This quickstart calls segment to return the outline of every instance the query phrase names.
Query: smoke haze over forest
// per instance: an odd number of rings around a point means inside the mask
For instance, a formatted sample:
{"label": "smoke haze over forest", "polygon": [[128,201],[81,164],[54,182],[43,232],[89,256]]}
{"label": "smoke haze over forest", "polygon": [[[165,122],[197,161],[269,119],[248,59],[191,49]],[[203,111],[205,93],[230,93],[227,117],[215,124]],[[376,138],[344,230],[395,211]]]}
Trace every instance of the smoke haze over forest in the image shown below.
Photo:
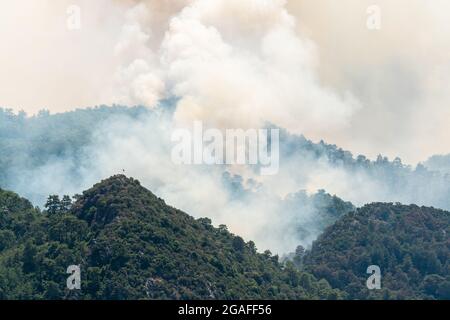
{"label": "smoke haze over forest", "polygon": [[[381,30],[369,30],[366,25],[368,1],[345,0],[337,4],[327,0],[315,1],[313,7],[306,1],[260,0],[214,0],[140,1],[124,0],[74,1],[18,0],[0,4],[0,65],[0,106],[13,109],[1,112],[2,156],[2,187],[9,188],[42,205],[48,194],[76,194],[101,179],[124,170],[167,201],[197,217],[210,215],[217,224],[224,223],[233,231],[277,252],[290,252],[299,244],[309,245],[322,230],[310,225],[311,235],[298,233],[317,212],[318,200],[313,196],[320,190],[336,196],[357,206],[376,201],[412,203],[450,209],[447,161],[434,158],[426,164],[433,172],[418,164],[437,154],[446,155],[450,150],[449,119],[450,47],[448,23],[444,8],[449,8],[448,1],[378,1],[381,12]],[[275,127],[282,129],[280,169],[278,175],[262,177],[248,166],[215,167],[174,165],[170,158],[170,134],[175,127],[189,126],[198,119],[207,126],[221,129]],[[67,28],[70,4],[80,9],[80,28],[74,31]],[[145,107],[130,109],[116,107],[61,113],[79,108],[103,104]],[[275,222],[282,212],[287,218],[280,223]],[[17,114],[21,109],[34,117]],[[290,221],[300,221],[294,229]]]}
{"label": "smoke haze over forest", "polygon": [[[448,125],[449,114],[449,58],[450,47],[448,18],[449,4],[446,0],[423,1],[415,0],[377,1],[381,15],[381,29],[374,31],[366,28],[367,10],[372,1],[346,0],[336,3],[330,0],[308,1],[265,0],[261,1],[187,0],[161,1],[110,0],[86,1],[16,0],[0,4],[0,61],[2,68],[0,79],[0,105],[34,114],[44,107],[54,112],[71,110],[78,107],[117,103],[129,105],[142,104],[153,108],[161,98],[179,97],[175,119],[180,122],[202,119],[216,126],[254,126],[266,121],[308,137],[317,142],[323,139],[358,154],[364,154],[374,160],[380,152],[392,158],[399,156],[407,163],[415,164],[435,154],[446,154],[450,148]],[[81,29],[67,30],[68,10],[70,5],[80,6]]]}

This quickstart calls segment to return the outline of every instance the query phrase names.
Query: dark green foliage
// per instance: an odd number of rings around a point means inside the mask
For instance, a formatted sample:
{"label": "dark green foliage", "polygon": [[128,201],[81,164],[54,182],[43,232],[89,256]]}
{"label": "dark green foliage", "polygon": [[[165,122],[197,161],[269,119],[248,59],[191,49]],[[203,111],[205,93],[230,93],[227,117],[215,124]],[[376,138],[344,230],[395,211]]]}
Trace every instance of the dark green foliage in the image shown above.
{"label": "dark green foliage", "polygon": [[[303,260],[307,270],[311,271],[317,277],[326,279],[332,286],[346,291],[350,299],[449,299],[450,271],[450,212],[411,205],[373,203],[345,216],[326,230],[313,245],[311,251],[307,253]],[[369,291],[366,286],[366,281],[369,276],[366,272],[369,265],[377,265],[381,268],[382,280],[382,289]]]}
{"label": "dark green foliage", "polygon": [[45,206],[46,209],[49,214],[55,214],[59,212],[61,205],[61,203],[58,195],[53,195],[49,196]]}
{"label": "dark green foliage", "polygon": [[61,214],[66,213],[71,209],[72,203],[70,196],[66,195],[64,195],[61,201],[58,195],[50,195],[47,200],[46,205],[45,203],[45,208],[48,214],[52,215],[57,214]]}
{"label": "dark green foliage", "polygon": [[[318,281],[311,275],[298,271],[292,266],[283,267],[271,253],[258,254],[253,242],[246,243],[243,239],[228,232],[225,226],[216,229],[207,218],[197,220],[182,212],[166,205],[163,201],[141,186],[138,181],[119,175],[101,182],[79,196],[68,212],[60,211],[61,203],[57,206],[58,214],[49,211],[39,212],[26,201],[9,192],[0,191],[0,204],[5,204],[5,213],[1,212],[0,244],[5,248],[0,253],[0,299],[221,299],[337,299],[341,297],[340,292],[331,288],[326,281]],[[66,288],[67,266],[81,265],[82,291],[70,291]]]}
{"label": "dark green foliage", "polygon": [[72,200],[71,200],[70,196],[66,195],[64,195],[60,203],[60,211],[63,212],[68,212],[71,208],[72,204]]}

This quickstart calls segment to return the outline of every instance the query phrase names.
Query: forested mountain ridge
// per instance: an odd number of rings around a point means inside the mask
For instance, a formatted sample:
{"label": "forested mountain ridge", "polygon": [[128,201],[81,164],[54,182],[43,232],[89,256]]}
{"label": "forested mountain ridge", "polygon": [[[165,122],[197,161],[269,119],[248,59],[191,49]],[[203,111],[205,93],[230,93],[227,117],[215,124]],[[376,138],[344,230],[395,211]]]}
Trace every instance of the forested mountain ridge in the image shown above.
{"label": "forested mountain ridge", "polygon": [[[291,134],[285,130],[280,129],[280,173],[269,179],[262,179],[256,183],[250,181],[248,172],[254,168],[244,168],[242,176],[230,175],[227,166],[214,166],[201,169],[197,166],[175,166],[170,161],[171,144],[170,132],[174,102],[168,100],[153,109],[142,107],[103,106],[55,114],[44,112],[31,117],[21,113],[17,114],[5,109],[0,109],[0,187],[16,192],[30,200],[35,205],[43,206],[49,194],[74,194],[86,189],[101,179],[123,169],[133,174],[137,174],[145,186],[185,211],[197,217],[205,216],[236,229],[233,223],[248,213],[258,213],[259,230],[253,229],[243,235],[280,254],[295,250],[297,244],[308,248],[326,226],[356,207],[372,202],[400,202],[406,204],[412,203],[450,210],[450,175],[432,171],[420,165],[415,168],[403,164],[399,158],[391,161],[381,156],[372,161],[361,155],[357,157],[337,146],[321,142],[315,143],[300,135]],[[201,179],[208,179],[218,191],[224,205],[211,211],[209,201],[199,201],[197,195],[201,190],[191,189],[184,179],[189,174]],[[147,170],[151,165],[163,170]]]}
{"label": "forested mountain ridge", "polygon": [[[0,202],[5,208],[1,214],[2,247],[0,251],[0,299],[233,299],[335,299],[341,297],[340,292],[331,288],[324,280],[318,281],[308,273],[298,271],[291,265],[284,267],[278,262],[278,257],[266,252],[262,254],[256,252],[255,245],[229,233],[224,225],[214,229],[210,220],[205,218],[197,220],[178,210],[170,207],[146,189],[136,180],[117,175],[101,182],[77,197],[73,205],[68,207],[67,196],[63,202],[55,196],[49,198],[46,211],[40,212],[25,200],[21,200],[13,193],[1,191]],[[70,265],[80,265],[82,277],[81,290],[69,291],[66,287],[66,268]]]}
{"label": "forested mountain ridge", "polygon": [[[344,290],[350,299],[450,299],[450,212],[431,208],[384,203],[372,203],[344,216],[326,230],[313,244],[312,248],[303,258],[303,267],[318,277],[326,279],[332,286]],[[381,270],[381,290],[368,290],[364,281],[369,276],[366,272],[369,265],[378,265]]]}
{"label": "forested mountain ridge", "polygon": [[[111,155],[102,148],[109,140],[94,141],[100,126],[107,126],[101,133],[115,132],[114,126],[108,126],[117,116],[132,128],[141,126],[148,129],[143,133],[152,134],[161,118],[157,116],[159,109],[112,107],[103,106],[54,115],[44,112],[32,117],[0,108],[0,187],[17,192],[30,200],[24,199],[9,191],[0,191],[0,298],[167,298],[196,298],[214,295],[220,298],[238,297],[319,298],[347,297],[354,299],[381,298],[420,298],[441,299],[449,296],[448,257],[449,247],[429,225],[434,222],[448,226],[449,221],[429,213],[435,209],[379,203],[364,207],[355,212],[355,207],[371,201],[356,202],[318,184],[311,194],[302,186],[293,188],[282,199],[268,185],[255,186],[239,176],[232,176],[224,170],[220,183],[229,194],[225,202],[231,207],[240,206],[264,217],[258,206],[245,206],[268,198],[274,209],[267,225],[261,228],[262,237],[283,245],[288,242],[290,251],[299,243],[307,248],[326,227],[331,225],[304,259],[305,249],[299,248],[294,263],[307,268],[305,273],[292,272],[292,265],[284,270],[275,257],[257,254],[250,243],[244,244],[245,252],[237,255],[233,244],[241,247],[242,242],[222,228],[213,228],[208,219],[181,218],[181,211],[168,207],[133,181],[119,176],[99,184],[85,193],[71,206],[70,199],[53,199],[44,211],[32,206],[43,204],[49,193],[75,193],[98,180],[93,173],[103,176],[99,170],[110,161]],[[324,142],[315,143],[299,135],[280,130],[280,176],[301,183],[318,178],[341,184],[356,199],[380,199],[385,202],[415,203],[450,210],[450,175],[446,173],[447,157],[435,157],[424,165],[413,168],[396,159],[392,162],[380,155],[375,162]],[[159,252],[175,254],[181,244],[182,252],[193,251],[200,261],[179,255],[174,259],[189,270],[199,270],[218,282],[214,289],[191,272],[187,281],[180,273],[170,274],[171,265]],[[385,288],[368,292],[365,286],[367,263],[380,260],[380,253],[386,265],[380,264]],[[71,264],[81,264],[85,292],[70,292],[65,289],[66,269]],[[165,179],[145,171],[145,184],[159,194],[149,181],[157,181],[156,185],[177,183],[179,179]],[[160,272],[160,276],[144,278],[157,293],[142,295],[142,275],[148,275]],[[145,262],[140,261],[141,248],[147,248],[146,241],[150,241],[149,256],[158,256],[160,260]],[[141,149],[146,146],[141,143],[134,157],[153,154],[154,149]],[[388,220],[366,216],[378,211],[387,213]],[[209,240],[213,246],[199,245],[197,236]],[[344,257],[356,254],[357,268]],[[408,219],[420,212],[416,219],[424,225],[416,225]],[[194,237],[189,239],[183,231],[185,223]],[[403,225],[414,238],[404,234],[398,225]],[[355,221],[366,228],[351,230]],[[431,261],[433,268],[424,267],[420,261]],[[97,148],[103,158],[90,157]],[[379,237],[366,226],[375,225]],[[210,215],[190,210],[197,217]],[[311,274],[328,280],[317,282]],[[331,290],[326,281],[342,291]],[[319,250],[323,244],[329,246],[323,251]],[[127,234],[136,242],[130,244]],[[143,132],[130,130],[132,135]],[[180,186],[169,185],[175,191]],[[168,222],[162,216],[174,218]],[[223,276],[215,276],[218,269]],[[251,237],[258,242],[262,238]],[[443,235],[448,236],[448,228]]]}
{"label": "forested mountain ridge", "polygon": [[[330,169],[345,180],[345,186],[352,191],[345,195],[337,193],[338,196],[359,206],[371,202],[400,202],[406,204],[416,204],[450,210],[450,175],[442,170],[431,170],[437,167],[432,166],[428,167],[421,163],[413,167],[405,163],[398,157],[392,160],[380,153],[374,161],[363,155],[354,155],[349,151],[323,141],[315,143],[301,135],[293,135],[281,129],[280,136],[280,158],[290,162],[297,168],[303,167],[311,171],[321,164],[326,163],[324,172]],[[298,180],[304,178],[303,170],[299,170]],[[313,179],[315,174],[321,174],[321,170],[312,174]],[[333,191],[324,186],[322,188],[329,192]]]}
{"label": "forested mountain ridge", "polygon": [[[168,205],[133,179],[118,174],[101,182],[76,197],[73,205],[68,197],[49,196],[45,211],[34,208],[30,202],[9,191],[0,190],[0,299],[340,299],[450,299],[450,213],[439,209],[388,203],[373,203],[343,215],[314,242],[311,250],[299,249],[289,262],[280,263],[270,252],[258,253],[254,244],[228,232],[225,225],[215,229],[208,218],[195,219]],[[81,269],[81,290],[70,291],[66,288],[67,268],[71,265],[79,265]],[[367,290],[367,268],[371,265],[378,265],[381,270],[381,290]]]}
{"label": "forested mountain ridge", "polygon": [[[50,114],[44,111],[35,116],[30,117],[23,113],[17,114],[8,109],[0,109],[0,187],[17,192],[25,196],[36,204],[41,204],[49,193],[58,192],[44,190],[50,188],[46,183],[36,183],[36,188],[30,188],[30,180],[37,176],[44,181],[49,170],[59,173],[60,177],[51,177],[51,187],[57,190],[67,188],[67,181],[84,181],[83,177],[89,177],[91,167],[96,160],[91,158],[90,151],[100,149],[102,145],[92,141],[100,127],[107,125],[116,117],[130,120],[130,125],[156,127],[161,120],[156,114],[170,114],[175,102],[169,100],[152,110],[142,107],[129,108],[120,106],[88,108],[57,114]],[[301,135],[296,135],[280,129],[280,148],[281,170],[289,171],[294,181],[307,181],[318,174],[332,170],[331,174],[339,173],[346,182],[345,190],[352,190],[351,194],[355,199],[324,186],[317,187],[359,205],[370,202],[401,202],[407,204],[413,203],[450,210],[450,175],[444,170],[431,170],[439,167],[431,165],[437,161],[426,162],[429,167],[422,165],[412,167],[403,163],[398,157],[392,161],[381,155],[374,161],[362,155],[357,156],[337,146],[322,141],[315,143]],[[67,193],[72,193],[85,188],[75,184]],[[313,172],[311,170],[322,166],[323,171]],[[300,187],[290,192],[297,192],[306,188]],[[95,180],[87,179],[90,186]],[[153,117],[155,122],[146,120]],[[115,131],[113,126],[109,131]]]}

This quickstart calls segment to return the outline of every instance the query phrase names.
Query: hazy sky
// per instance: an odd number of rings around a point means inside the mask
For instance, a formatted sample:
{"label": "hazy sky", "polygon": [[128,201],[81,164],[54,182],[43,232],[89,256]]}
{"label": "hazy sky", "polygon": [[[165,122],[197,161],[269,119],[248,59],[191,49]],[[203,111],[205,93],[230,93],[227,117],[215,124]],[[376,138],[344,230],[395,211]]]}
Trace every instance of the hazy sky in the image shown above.
{"label": "hazy sky", "polygon": [[[352,151],[373,157],[380,153],[393,157],[399,155],[411,164],[423,160],[434,153],[450,153],[450,24],[449,20],[450,4],[449,0],[339,0],[295,0],[286,2],[281,0],[179,0],[169,1],[95,0],[16,0],[0,2],[0,105],[33,113],[42,108],[57,112],[104,103],[144,104],[152,106],[160,99],[170,94],[182,96],[176,114],[177,120],[184,121],[200,118],[218,126],[255,126],[264,121],[269,121],[316,140],[323,139]],[[81,8],[81,29],[69,30],[67,24],[74,16],[66,11],[72,3]],[[366,11],[371,4],[380,9],[380,29],[368,30],[367,19],[379,19]]]}

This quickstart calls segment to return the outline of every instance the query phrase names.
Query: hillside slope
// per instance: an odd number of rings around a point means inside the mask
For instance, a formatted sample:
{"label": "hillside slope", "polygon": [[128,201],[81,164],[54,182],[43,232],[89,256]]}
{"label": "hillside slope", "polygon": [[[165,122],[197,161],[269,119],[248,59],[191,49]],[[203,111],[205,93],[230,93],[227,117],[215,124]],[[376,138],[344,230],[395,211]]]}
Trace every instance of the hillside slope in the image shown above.
{"label": "hillside slope", "polygon": [[[326,281],[317,281],[309,274],[297,271],[291,266],[284,268],[279,264],[278,259],[269,253],[259,254],[251,241],[247,243],[227,231],[225,225],[215,229],[208,219],[195,219],[184,213],[168,206],[163,201],[141,186],[138,181],[119,175],[103,181],[79,196],[69,211],[57,201],[53,201],[48,210],[42,213],[27,206],[31,217],[23,236],[19,236],[0,252],[0,299],[199,299],[331,299],[338,298],[340,294],[337,290],[332,290]],[[66,287],[66,270],[69,265],[80,265],[82,278],[81,290],[69,291]],[[7,215],[21,215],[21,207]]]}
{"label": "hillside slope", "polygon": [[[326,230],[313,245],[311,250],[303,259],[304,267],[318,277],[327,279],[331,285],[346,292],[351,299],[450,299],[450,212],[412,205],[408,206],[396,204],[374,203],[363,207],[352,213],[347,214]],[[366,279],[370,276],[366,272],[369,265],[378,265],[381,270],[381,290],[367,290]]]}

